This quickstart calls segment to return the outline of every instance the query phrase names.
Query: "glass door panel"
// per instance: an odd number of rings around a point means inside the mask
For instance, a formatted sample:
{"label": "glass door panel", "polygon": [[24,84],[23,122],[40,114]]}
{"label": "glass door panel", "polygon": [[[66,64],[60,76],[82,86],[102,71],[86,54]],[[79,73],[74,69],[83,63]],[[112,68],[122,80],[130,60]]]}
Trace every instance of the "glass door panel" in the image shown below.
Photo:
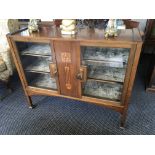
{"label": "glass door panel", "polygon": [[56,80],[50,76],[50,71],[49,64],[53,62],[53,58],[52,53],[50,46],[50,44],[46,43],[42,43],[24,42],[16,42],[16,44],[20,58],[25,74],[29,86],[30,86],[47,89],[57,90]]}
{"label": "glass door panel", "polygon": [[82,46],[81,49],[81,65],[87,67],[87,78],[86,82],[83,83],[83,96],[90,96],[95,98],[106,99],[117,101],[121,101],[122,92],[126,71],[127,64],[130,51],[130,49],[128,48],[118,48],[98,47]]}

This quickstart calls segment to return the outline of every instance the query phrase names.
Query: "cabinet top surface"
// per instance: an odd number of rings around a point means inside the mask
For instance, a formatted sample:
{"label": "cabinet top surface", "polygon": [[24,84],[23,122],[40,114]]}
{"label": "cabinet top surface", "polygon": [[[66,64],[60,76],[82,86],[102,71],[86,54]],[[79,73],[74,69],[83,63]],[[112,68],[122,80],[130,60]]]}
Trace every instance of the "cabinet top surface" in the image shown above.
{"label": "cabinet top surface", "polygon": [[104,30],[98,29],[93,29],[95,30],[89,29],[79,29],[75,35],[62,35],[60,29],[61,28],[51,27],[43,26],[45,27],[40,27],[39,32],[33,32],[31,35],[28,31],[28,29],[24,29],[17,32],[11,34],[12,38],[13,36],[15,40],[22,37],[24,41],[24,38],[39,39],[45,39],[62,40],[70,40],[87,41],[113,41],[130,42],[140,42],[142,41],[141,36],[138,29],[137,28],[133,29],[119,30],[118,33],[118,37],[105,39],[104,34]]}

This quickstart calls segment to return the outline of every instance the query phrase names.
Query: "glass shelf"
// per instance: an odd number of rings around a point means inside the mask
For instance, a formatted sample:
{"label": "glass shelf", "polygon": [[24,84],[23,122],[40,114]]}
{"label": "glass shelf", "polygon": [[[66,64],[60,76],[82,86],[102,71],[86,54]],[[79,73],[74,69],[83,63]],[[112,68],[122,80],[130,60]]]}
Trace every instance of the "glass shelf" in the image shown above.
{"label": "glass shelf", "polygon": [[125,75],[126,65],[122,64],[124,63],[118,62],[120,63],[116,62],[111,62],[113,63],[106,62],[90,61],[84,60],[86,61],[82,61],[82,64],[86,66],[87,66],[88,72],[87,70],[88,74],[88,78],[98,79],[112,81],[120,82],[124,82]]}
{"label": "glass shelf", "polygon": [[102,99],[108,99],[118,101],[120,101],[121,97],[121,93],[122,91],[123,85],[119,83],[108,83],[100,81],[92,80],[87,80],[86,84],[85,82],[83,86],[84,87],[83,91],[83,95],[92,97]]}
{"label": "glass shelf", "polygon": [[48,73],[50,72],[49,65],[51,58],[49,57],[46,58],[45,56],[45,58],[41,57],[33,58],[35,57],[29,57],[31,58],[24,57],[23,64],[25,70],[31,72],[37,72]]}
{"label": "glass shelf", "polygon": [[21,51],[21,55],[28,55],[37,56],[41,56],[46,57],[47,56],[51,56],[51,49],[49,45],[47,44],[32,43],[31,44],[29,43],[25,49]]}
{"label": "glass shelf", "polygon": [[29,86],[36,87],[40,88],[47,89],[57,90],[56,80],[53,78],[51,78],[50,74],[42,74],[36,73],[32,73],[26,76],[29,77],[28,80],[28,82]]}
{"label": "glass shelf", "polygon": [[85,46],[81,47],[81,52],[83,61],[84,60],[100,60],[107,61],[118,62],[122,62],[127,63],[130,50],[131,49],[125,48],[113,48],[97,47],[88,47]]}

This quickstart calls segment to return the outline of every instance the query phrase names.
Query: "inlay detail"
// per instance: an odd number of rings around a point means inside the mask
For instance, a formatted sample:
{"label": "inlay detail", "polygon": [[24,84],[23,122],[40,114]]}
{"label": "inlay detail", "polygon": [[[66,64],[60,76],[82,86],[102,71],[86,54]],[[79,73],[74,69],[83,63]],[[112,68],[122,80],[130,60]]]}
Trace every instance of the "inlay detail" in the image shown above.
{"label": "inlay detail", "polygon": [[71,63],[71,54],[68,52],[65,52],[61,53],[61,58],[62,62],[69,63]]}
{"label": "inlay detail", "polygon": [[61,59],[63,63],[65,63],[64,67],[65,71],[65,82],[66,88],[70,90],[72,87],[71,83],[71,79],[70,68],[69,63],[71,63],[71,54],[68,52],[65,52],[61,53]]}

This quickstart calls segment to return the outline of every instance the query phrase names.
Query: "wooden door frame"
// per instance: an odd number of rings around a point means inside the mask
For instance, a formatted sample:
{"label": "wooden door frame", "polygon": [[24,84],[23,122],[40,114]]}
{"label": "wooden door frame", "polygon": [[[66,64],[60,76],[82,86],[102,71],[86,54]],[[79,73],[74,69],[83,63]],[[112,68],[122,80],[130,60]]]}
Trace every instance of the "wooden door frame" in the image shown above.
{"label": "wooden door frame", "polygon": [[54,54],[52,58],[54,62],[56,62],[55,55],[53,48],[53,46],[50,46],[54,44],[49,40],[47,39],[43,39],[43,41],[39,41],[38,39],[34,39],[34,38],[26,40],[25,39],[21,39],[13,38],[12,36],[8,35],[7,36],[8,41],[10,48],[11,46],[11,51],[16,67],[22,84],[24,91],[25,94],[27,99],[29,108],[33,108],[35,106],[32,103],[31,95],[32,97],[31,88],[32,90],[36,89],[36,91],[38,90],[42,90],[46,92],[44,93],[50,93],[54,95],[55,93],[56,95],[60,94],[60,89],[58,79],[56,79],[57,89],[56,91],[52,90],[45,89],[41,89],[36,87],[29,86],[26,76],[24,72],[18,50],[16,44],[17,40],[18,42],[31,43],[29,42],[38,43],[45,43],[49,44],[50,48],[52,53],[50,54]]}

